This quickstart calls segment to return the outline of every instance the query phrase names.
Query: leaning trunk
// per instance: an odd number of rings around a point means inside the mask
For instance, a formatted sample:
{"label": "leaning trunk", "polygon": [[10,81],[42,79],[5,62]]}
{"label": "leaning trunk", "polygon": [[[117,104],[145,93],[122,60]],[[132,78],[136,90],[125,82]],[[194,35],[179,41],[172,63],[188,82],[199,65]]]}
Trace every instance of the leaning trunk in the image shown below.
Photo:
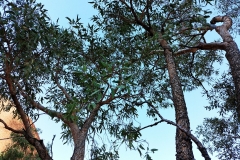
{"label": "leaning trunk", "polygon": [[238,48],[236,43],[234,42],[229,42],[227,47],[226,48],[226,55],[225,55],[230,65],[231,71],[232,76],[234,81],[236,95],[237,105],[237,107],[236,109],[238,116],[240,122],[240,52]]}
{"label": "leaning trunk", "polygon": [[224,23],[220,26],[215,27],[215,29],[220,36],[222,37],[223,41],[225,47],[226,55],[225,55],[229,63],[231,70],[231,72],[233,79],[235,87],[236,97],[237,106],[236,109],[238,116],[239,122],[240,120],[240,52],[236,43],[234,42],[232,37],[228,31],[228,30],[232,25],[232,21],[230,17],[226,16],[216,16],[218,17],[214,17],[211,21],[211,24],[214,24],[218,22],[222,22]]}
{"label": "leaning trunk", "polygon": [[[187,111],[186,104],[184,98],[183,92],[181,86],[180,80],[177,73],[175,64],[172,52],[171,53],[170,49],[165,40],[160,40],[161,45],[164,49],[164,53],[167,64],[168,73],[169,73],[171,87],[172,91],[173,101],[175,109],[175,111],[176,123],[183,128],[188,131],[190,130],[190,124]],[[192,150],[192,146],[191,139],[183,132],[178,128],[177,127],[176,136],[176,153],[177,151],[176,158],[178,160],[193,160],[194,156]]]}
{"label": "leaning trunk", "polygon": [[[16,91],[17,92],[13,83],[13,81],[11,77],[12,65],[9,61],[6,61],[5,64],[5,77],[4,77],[8,86],[11,96],[12,99],[17,111],[20,116],[23,123],[25,129],[21,132],[29,143],[35,147],[38,153],[40,158],[46,160],[52,160],[52,159],[47,150],[42,140],[39,140],[35,138],[34,137],[31,130],[31,125],[28,118],[23,109],[16,95]],[[6,55],[7,58],[11,57],[11,56],[8,52]]]}

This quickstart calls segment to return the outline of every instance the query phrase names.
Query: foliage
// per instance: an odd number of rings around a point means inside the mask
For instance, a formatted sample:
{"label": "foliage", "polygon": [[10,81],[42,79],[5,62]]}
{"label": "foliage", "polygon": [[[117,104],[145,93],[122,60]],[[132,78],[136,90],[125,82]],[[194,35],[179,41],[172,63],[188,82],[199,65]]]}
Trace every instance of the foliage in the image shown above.
{"label": "foliage", "polygon": [[[137,84],[132,80],[135,74],[132,74],[131,69],[141,70],[140,68],[132,67],[129,59],[125,59],[123,55],[116,52],[116,49],[104,38],[97,34],[99,29],[92,25],[88,25],[88,28],[84,28],[79,18],[73,19],[68,18],[70,27],[65,29],[58,26],[57,24],[51,23],[42,4],[36,3],[32,0],[14,2],[2,1],[3,10],[1,14],[1,47],[0,64],[2,69],[0,73],[1,93],[5,98],[11,99],[14,91],[25,113],[35,120],[39,118],[39,113],[35,110],[40,110],[46,113],[50,116],[57,122],[61,121],[64,122],[62,126],[62,137],[65,142],[71,142],[72,136],[68,123],[75,123],[81,129],[86,121],[97,108],[101,106],[89,130],[88,140],[94,139],[95,133],[101,133],[107,128],[110,134],[117,136],[120,139],[119,135],[126,136],[129,146],[141,135],[137,132],[128,135],[127,133],[130,129],[134,118],[137,117],[137,106],[132,104],[138,101],[138,96],[142,95],[138,90],[131,92],[132,89],[137,88]],[[5,79],[11,79],[8,83]],[[9,83],[14,87],[9,87]],[[112,126],[119,126],[115,128]]]}
{"label": "foliage", "polygon": [[[73,141],[73,130],[70,126],[74,125],[81,131],[85,131],[87,135],[87,142],[92,145],[90,153],[93,159],[118,159],[117,146],[124,143],[131,149],[136,150],[141,154],[145,148],[141,140],[141,126],[134,121],[138,118],[138,111],[147,108],[146,115],[155,121],[159,119],[155,110],[147,106],[147,102],[155,105],[156,109],[173,107],[170,83],[163,52],[166,48],[159,47],[159,38],[164,38],[173,52],[183,91],[191,91],[199,87],[203,87],[203,82],[212,83],[212,77],[219,73],[212,65],[216,62],[221,62],[223,57],[218,52],[209,50],[203,53],[199,51],[184,55],[178,55],[179,51],[206,41],[204,37],[208,26],[207,19],[212,11],[202,9],[201,3],[186,1],[166,1],[124,0],[118,1],[96,0],[92,2],[94,8],[99,10],[99,14],[92,17],[93,24],[83,25],[78,16],[74,19],[67,18],[69,22],[69,28],[60,28],[57,23],[51,22],[43,5],[32,0],[11,2],[7,1],[0,1],[2,7],[0,23],[0,78],[0,94],[9,99],[16,96],[24,112],[36,121],[40,115],[37,111],[45,112],[57,122],[62,122],[62,138],[66,144]],[[106,147],[104,141],[102,145],[97,144],[96,135],[106,134],[115,140],[111,144],[113,149]],[[150,159],[149,153],[157,150],[147,148],[145,158]],[[209,0],[205,3],[212,3]]]}
{"label": "foliage", "polygon": [[219,109],[219,117],[205,119],[202,126],[198,126],[197,134],[200,136],[203,136],[203,141],[208,147],[210,152],[214,152],[218,153],[217,157],[220,159],[225,159],[234,160],[240,158],[238,153],[240,146],[240,140],[239,142],[240,134],[239,136],[240,131],[240,127],[236,112],[236,100],[233,82],[232,78],[230,77],[230,73],[224,73],[221,78],[216,83],[209,94],[210,105],[205,108],[210,109],[208,110],[215,109]]}
{"label": "foliage", "polygon": [[237,33],[240,34],[240,20],[239,22],[240,10],[239,12],[240,2],[237,0],[216,0],[216,3],[215,1],[218,10],[221,14],[225,14],[231,17],[232,19],[233,17],[233,24],[232,29],[233,27],[233,33]]}
{"label": "foliage", "polygon": [[1,154],[0,159],[3,160],[36,160],[40,160],[40,159],[37,154],[35,149],[34,146],[30,145],[25,138],[20,136],[17,134],[11,133],[12,142]]}

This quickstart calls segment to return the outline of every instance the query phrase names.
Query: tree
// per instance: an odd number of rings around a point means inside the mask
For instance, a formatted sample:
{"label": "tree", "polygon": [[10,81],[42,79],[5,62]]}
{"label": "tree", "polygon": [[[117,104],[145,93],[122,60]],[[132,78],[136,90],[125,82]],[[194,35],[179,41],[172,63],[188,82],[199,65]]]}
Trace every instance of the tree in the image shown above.
{"label": "tree", "polygon": [[[239,66],[240,62],[239,51],[237,46],[228,31],[232,24],[231,19],[227,16],[217,16],[212,19],[211,24],[207,24],[205,20],[208,16],[209,11],[203,11],[194,4],[188,1],[181,2],[167,1],[169,2],[159,1],[137,1],[131,0],[127,1],[123,0],[119,2],[115,1],[101,1],[101,3],[95,0],[94,7],[98,9],[100,14],[103,18],[102,23],[106,26],[106,30],[110,29],[111,30],[116,29],[115,32],[120,32],[120,36],[115,37],[121,37],[121,31],[126,28],[125,32],[134,32],[136,35],[133,35],[134,41],[130,42],[133,46],[139,43],[136,39],[137,36],[141,36],[145,32],[149,41],[158,41],[162,49],[163,50],[156,49],[152,42],[151,50],[145,50],[144,42],[142,39],[141,50],[133,53],[139,53],[143,55],[148,53],[158,55],[156,52],[163,52],[165,56],[161,58],[166,60],[170,80],[173,103],[176,111],[176,123],[187,130],[190,130],[186,106],[184,101],[184,97],[182,93],[182,87],[186,90],[191,90],[198,86],[202,86],[202,82],[212,75],[213,71],[211,64],[211,62],[221,59],[217,55],[211,56],[208,54],[214,54],[213,50],[226,50],[226,56],[231,68],[231,73],[234,81],[236,94],[236,109],[238,116],[240,115],[239,108],[239,74],[240,69]],[[176,141],[177,159],[193,159],[191,144],[191,142],[188,136],[177,127]],[[204,35],[207,31],[214,29],[220,34],[223,39],[223,43],[206,43]],[[187,66],[183,64],[187,59],[187,56],[178,59],[178,56],[189,54],[192,53],[192,62]],[[204,56],[210,59],[205,64],[201,56],[197,51],[200,50],[208,50],[208,53],[204,54]],[[216,27],[214,24],[218,22],[223,22],[223,25]],[[197,71],[197,68],[205,69],[209,72]],[[102,18],[96,16],[93,19],[97,21]],[[203,88],[207,95],[207,90],[203,87]],[[179,78],[178,73],[183,77]],[[194,63],[195,60],[199,63]],[[176,68],[176,63],[179,68]],[[189,77],[189,80],[184,79]],[[206,14],[200,14],[203,12]]]}
{"label": "tree", "polygon": [[[71,159],[84,159],[86,139],[94,141],[94,137],[95,133],[101,133],[106,127],[111,134],[119,136],[119,131],[121,135],[126,137],[125,141],[129,141],[129,145],[141,135],[138,133],[129,133],[125,130],[131,130],[132,119],[137,116],[136,110],[132,103],[137,100],[138,92],[134,92],[130,94],[130,85],[133,85],[129,62],[126,60],[119,61],[124,57],[115,53],[113,46],[108,46],[106,40],[95,34],[99,29],[90,25],[86,28],[81,24],[78,17],[74,20],[69,19],[70,28],[64,29],[59,28],[57,24],[51,23],[42,4],[37,3],[33,0],[11,2],[7,1],[1,1],[3,12],[1,15],[1,47],[0,64],[2,68],[0,72],[1,94],[3,97],[12,101],[11,107],[15,107],[24,125],[24,130],[15,130],[3,121],[5,120],[0,119],[6,129],[10,130],[15,133],[23,135],[29,143],[35,147],[41,159],[52,159],[43,141],[35,138],[30,129],[31,124],[28,120],[29,115],[35,122],[40,115],[37,111],[41,111],[50,116],[57,122],[62,122],[63,133],[62,138],[68,142],[73,139],[74,151]],[[92,150],[94,154],[102,146]],[[113,154],[109,153],[107,158],[113,158]]]}
{"label": "tree", "polygon": [[[205,159],[210,159],[205,149],[199,140],[194,137],[190,130],[190,125],[183,93],[203,86],[202,82],[210,82],[211,76],[215,74],[213,63],[222,59],[214,50],[219,49],[226,50],[229,58],[236,89],[238,84],[238,70],[233,67],[239,63],[231,58],[233,53],[229,45],[235,45],[227,33],[227,38],[220,31],[224,30],[226,34],[231,23],[229,17],[216,17],[210,22],[214,23],[224,21],[222,26],[216,27],[207,23],[206,19],[210,12],[190,1],[179,2],[171,1],[131,0],[111,1],[104,0],[91,2],[99,11],[99,16],[93,16],[94,25],[89,25],[85,28],[78,17],[74,19],[67,18],[71,27],[64,29],[51,22],[42,5],[31,0],[13,2],[1,1],[2,8],[0,33],[1,37],[0,58],[1,72],[0,70],[1,95],[11,100],[24,124],[24,130],[14,130],[1,120],[7,129],[24,136],[29,143],[35,147],[41,159],[52,159],[43,142],[33,137],[30,128],[31,124],[28,120],[27,115],[37,120],[40,115],[37,111],[41,111],[50,116],[57,122],[61,122],[63,130],[62,138],[68,142],[72,140],[74,145],[74,150],[71,160],[84,159],[86,139],[94,144],[95,134],[107,131],[114,139],[113,150],[107,151],[104,145],[91,147],[91,159],[117,159],[118,155],[115,145],[116,141],[127,144],[130,149],[137,149],[141,155],[142,144],[138,142],[142,129],[164,122],[169,123],[177,127],[176,142],[177,159],[194,159],[191,139],[197,144]],[[133,121],[138,115],[138,110],[142,108],[147,105],[147,115],[153,118],[155,123],[145,127],[135,126]],[[217,43],[205,44],[204,34],[210,29],[216,29],[224,39],[224,43]],[[160,115],[159,110],[162,106],[166,108],[174,105],[176,116],[176,122],[172,122],[165,119]],[[200,50],[208,50],[202,55]]]}
{"label": "tree", "polygon": [[[239,100],[236,96],[236,90],[239,90],[235,86],[237,82],[236,77],[233,83],[233,77],[230,76],[234,71],[231,74],[230,70],[229,72],[223,73],[222,78],[217,80],[213,86],[209,93],[209,97],[210,105],[206,108],[210,110],[215,109],[219,109],[219,117],[207,118],[204,121],[203,125],[199,126],[197,132],[198,136],[203,136],[203,142],[207,147],[210,152],[217,152],[218,159],[239,159],[238,155],[237,150],[239,150],[239,118],[237,115],[236,108],[238,108],[238,116],[239,114],[239,104],[235,103]],[[233,22],[232,27],[229,27],[230,33],[235,33],[239,34],[239,22],[238,20],[239,16],[239,12],[237,9],[239,5],[239,1],[230,1],[220,0],[222,1],[217,1],[217,5],[220,13],[228,15],[233,18]],[[235,55],[239,55],[239,51],[233,41],[230,46],[231,49],[235,49]],[[237,63],[231,65],[231,68],[237,69],[238,67]],[[235,57],[231,59],[237,59],[240,57]],[[227,52],[226,56],[229,54]]]}

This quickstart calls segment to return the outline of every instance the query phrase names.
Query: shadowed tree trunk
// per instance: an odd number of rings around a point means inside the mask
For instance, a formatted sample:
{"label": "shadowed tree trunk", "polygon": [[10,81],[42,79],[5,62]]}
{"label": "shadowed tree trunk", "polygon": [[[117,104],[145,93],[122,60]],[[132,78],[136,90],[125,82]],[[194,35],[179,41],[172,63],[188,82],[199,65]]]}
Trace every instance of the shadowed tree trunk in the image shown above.
{"label": "shadowed tree trunk", "polygon": [[237,42],[234,42],[232,37],[228,31],[228,30],[232,25],[232,21],[230,17],[226,16],[216,16],[218,17],[214,17],[211,21],[211,24],[215,24],[218,22],[222,22],[224,23],[220,26],[215,27],[216,32],[222,37],[225,48],[226,53],[225,55],[230,65],[232,77],[234,82],[236,95],[237,103],[237,108],[236,108],[238,115],[240,121],[240,52],[236,43]]}
{"label": "shadowed tree trunk", "polygon": [[[176,66],[174,61],[173,54],[170,48],[165,40],[161,39],[160,40],[160,44],[164,49],[164,53],[167,64],[168,74],[169,74],[170,82],[175,110],[175,112],[176,124],[188,131],[190,130],[190,125],[186,104],[184,99],[183,90],[182,91],[180,80],[177,73]],[[194,156],[192,150],[192,143],[190,137],[185,133],[178,128],[176,128],[176,159],[179,160],[193,160]]]}

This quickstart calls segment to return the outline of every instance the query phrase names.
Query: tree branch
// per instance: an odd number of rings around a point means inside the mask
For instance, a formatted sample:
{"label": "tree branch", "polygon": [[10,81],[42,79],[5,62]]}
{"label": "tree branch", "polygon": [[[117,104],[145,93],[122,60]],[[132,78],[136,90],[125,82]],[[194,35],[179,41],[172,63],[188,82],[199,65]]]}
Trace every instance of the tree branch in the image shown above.
{"label": "tree branch", "polygon": [[15,133],[19,134],[23,134],[25,132],[22,130],[16,130],[10,127],[6,124],[4,120],[0,119],[0,122],[3,123],[4,127],[8,130]]}
{"label": "tree branch", "polygon": [[41,103],[36,102],[29,97],[22,89],[20,85],[18,84],[19,89],[20,87],[20,92],[22,96],[26,99],[30,101],[30,102],[33,106],[47,114],[52,117],[56,117],[60,119],[67,124],[70,122],[63,118],[63,117],[62,113],[49,109],[48,109],[40,104]]}
{"label": "tree branch", "polygon": [[195,143],[198,147],[198,148],[202,154],[202,155],[205,159],[206,160],[211,160],[210,156],[208,154],[207,150],[202,144],[190,131],[191,130],[187,130],[183,128],[179,125],[174,122],[163,118],[163,117],[153,105],[149,102],[146,103],[150,106],[150,107],[154,109],[158,116],[160,117],[161,121],[159,121],[159,122],[163,121],[167,123],[177,127],[178,128],[183,132],[189,136]]}
{"label": "tree branch", "polygon": [[217,16],[213,18],[210,22],[212,24],[216,24],[218,22],[222,22],[224,23],[220,26],[217,26],[215,29],[217,33],[221,36],[224,42],[232,42],[233,40],[233,39],[229,32],[228,31],[229,29],[232,25],[232,19],[230,17],[226,16]]}
{"label": "tree branch", "polygon": [[189,48],[181,50],[175,53],[174,56],[179,56],[184,54],[188,54],[193,52],[193,53],[197,51],[198,50],[225,50],[227,45],[227,43],[225,42],[221,42],[223,43],[199,43],[199,45],[192,47],[187,46],[185,47],[189,47]]}
{"label": "tree branch", "polygon": [[53,157],[53,153],[52,148],[54,140],[56,136],[57,135],[53,135],[51,146],[51,157]]}
{"label": "tree branch", "polygon": [[147,128],[155,126],[164,121],[161,120],[159,121],[154,123],[146,126],[142,128],[141,128],[137,131],[140,131]]}
{"label": "tree branch", "polygon": [[60,84],[57,77],[58,76],[58,72],[57,71],[54,77],[55,81],[55,82],[57,85],[61,90],[64,94],[67,99],[71,101],[73,99],[71,97],[67,92]]}
{"label": "tree branch", "polygon": [[126,0],[120,0],[126,7],[130,9],[132,13],[137,24],[138,24],[144,28],[145,30],[149,32],[152,37],[154,34],[152,29],[150,29],[152,28],[148,26],[139,19],[134,9],[133,5],[132,0],[130,0],[130,6],[124,1]]}

